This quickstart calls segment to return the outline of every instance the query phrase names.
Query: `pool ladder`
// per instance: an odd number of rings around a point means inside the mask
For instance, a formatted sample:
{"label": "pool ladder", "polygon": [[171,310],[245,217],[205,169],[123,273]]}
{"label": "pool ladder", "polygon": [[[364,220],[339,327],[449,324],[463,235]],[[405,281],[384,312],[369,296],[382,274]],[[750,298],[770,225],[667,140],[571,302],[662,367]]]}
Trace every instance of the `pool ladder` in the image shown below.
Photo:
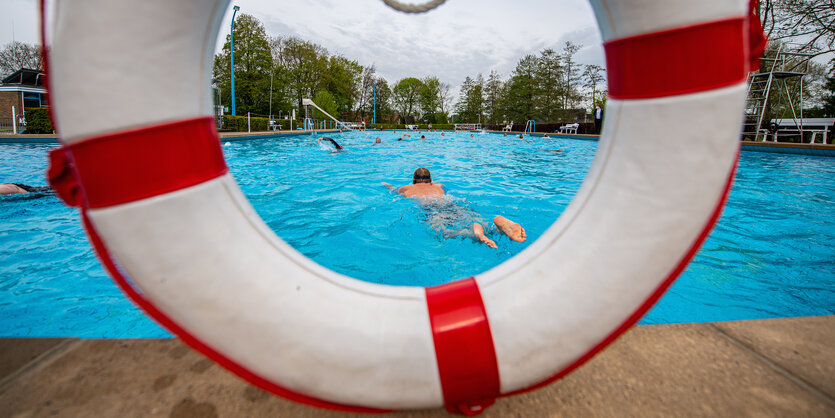
{"label": "pool ladder", "polygon": [[528,120],[526,123],[525,129],[524,133],[527,134],[535,132],[535,120]]}

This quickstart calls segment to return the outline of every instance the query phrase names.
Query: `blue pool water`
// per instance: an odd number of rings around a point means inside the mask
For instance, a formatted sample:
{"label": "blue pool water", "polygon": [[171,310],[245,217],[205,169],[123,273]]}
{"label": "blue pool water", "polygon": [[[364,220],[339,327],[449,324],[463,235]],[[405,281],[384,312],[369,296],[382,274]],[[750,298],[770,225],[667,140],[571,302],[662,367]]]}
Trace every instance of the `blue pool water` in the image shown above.
{"label": "blue pool water", "polygon": [[[290,244],[325,267],[364,280],[395,285],[432,285],[481,273],[519,253],[553,223],[577,191],[598,147],[595,141],[538,138],[522,141],[496,134],[430,133],[428,142],[413,137],[398,143],[399,134],[370,132],[333,135],[346,149],[337,154],[308,135],[266,140],[234,141],[223,149],[239,185],[267,224]],[[735,184],[720,222],[688,269],[640,323],[697,322],[833,314],[835,305],[835,158],[743,152]],[[90,250],[75,210],[63,206],[55,196],[0,196],[0,336],[164,337],[169,335],[133,306],[112,283]],[[446,225],[451,231],[473,217],[488,222],[498,213],[521,223],[527,230],[529,242],[519,244],[499,235],[491,235],[500,247],[497,251],[463,237],[446,239],[427,222],[428,212],[413,201],[389,193],[380,183],[407,184],[416,166],[428,167],[435,181],[443,183],[452,201],[466,216],[458,224]],[[49,145],[1,145],[0,150],[0,181],[42,185]],[[375,136],[381,136],[383,144],[371,145]]]}

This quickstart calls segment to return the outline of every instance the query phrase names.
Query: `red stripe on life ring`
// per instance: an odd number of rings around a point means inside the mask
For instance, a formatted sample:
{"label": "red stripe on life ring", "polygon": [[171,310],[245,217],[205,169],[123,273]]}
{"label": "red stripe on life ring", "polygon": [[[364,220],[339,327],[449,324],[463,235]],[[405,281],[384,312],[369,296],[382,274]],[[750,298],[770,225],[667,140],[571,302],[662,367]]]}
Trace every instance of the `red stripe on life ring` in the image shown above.
{"label": "red stripe on life ring", "polygon": [[631,99],[654,98],[701,92],[744,82],[747,77],[748,62],[745,18],[741,17],[609,41],[605,43],[609,96],[615,99]]}
{"label": "red stripe on life ring", "polygon": [[474,415],[480,413],[495,402],[495,398],[500,395],[500,388],[498,368],[492,336],[483,302],[475,278],[470,278],[437,286],[426,288],[426,295],[438,366],[444,399],[448,411],[468,415]]}
{"label": "red stripe on life ring", "polygon": [[66,154],[81,190],[82,203],[85,208],[100,208],[134,201],[189,187],[228,173],[212,116],[193,119],[160,125],[98,137],[65,146]]}

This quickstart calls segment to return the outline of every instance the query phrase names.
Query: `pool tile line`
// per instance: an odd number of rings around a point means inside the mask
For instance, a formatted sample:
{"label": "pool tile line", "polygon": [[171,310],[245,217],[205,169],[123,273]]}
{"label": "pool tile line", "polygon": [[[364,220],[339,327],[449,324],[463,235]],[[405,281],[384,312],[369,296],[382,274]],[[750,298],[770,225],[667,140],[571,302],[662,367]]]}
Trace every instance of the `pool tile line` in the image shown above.
{"label": "pool tile line", "polygon": [[711,330],[727,340],[734,345],[770,368],[777,373],[785,377],[831,406],[835,408],[835,400],[830,395],[819,389],[814,385],[775,362],[756,350],[755,348],[746,344],[730,335],[712,323],[706,323],[707,328]]}

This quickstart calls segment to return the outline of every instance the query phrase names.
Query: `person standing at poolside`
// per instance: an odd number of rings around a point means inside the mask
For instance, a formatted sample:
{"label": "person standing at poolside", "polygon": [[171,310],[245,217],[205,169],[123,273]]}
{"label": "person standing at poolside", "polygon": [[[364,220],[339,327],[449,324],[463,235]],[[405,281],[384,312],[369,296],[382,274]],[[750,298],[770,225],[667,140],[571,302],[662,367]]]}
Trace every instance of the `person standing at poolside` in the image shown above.
{"label": "person standing at poolside", "polygon": [[594,116],[595,132],[596,134],[600,134],[602,125],[603,114],[603,110],[600,106],[600,104],[596,104],[596,106],[594,112]]}
{"label": "person standing at poolside", "polygon": [[[428,169],[420,167],[413,173],[413,183],[398,188],[387,183],[382,183],[386,188],[408,198],[416,197],[424,204],[428,203],[445,195],[445,191],[442,184],[433,182]],[[493,218],[493,222],[499,231],[505,234],[513,241],[522,242],[526,241],[526,232],[521,225],[499,215]],[[484,226],[479,222],[473,222],[470,227],[463,230],[449,232],[445,231],[445,237],[455,237],[465,235],[474,237],[491,248],[498,248],[496,243],[485,235]],[[443,230],[443,224],[456,220],[450,218],[448,213],[436,213],[430,220],[433,228]]]}

